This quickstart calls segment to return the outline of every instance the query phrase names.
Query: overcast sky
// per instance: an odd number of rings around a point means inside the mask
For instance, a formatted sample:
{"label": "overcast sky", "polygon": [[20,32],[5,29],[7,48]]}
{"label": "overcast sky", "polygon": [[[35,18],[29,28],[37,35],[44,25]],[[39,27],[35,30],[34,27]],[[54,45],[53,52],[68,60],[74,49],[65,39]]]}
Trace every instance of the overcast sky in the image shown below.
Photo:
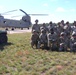
{"label": "overcast sky", "polygon": [[[0,13],[2,13],[13,10],[18,9],[22,9],[28,14],[49,14],[49,16],[31,16],[31,20],[33,24],[34,22],[34,20],[37,19],[39,20],[39,23],[43,23],[44,21],[44,23],[52,21],[57,23],[58,22],[62,20],[66,21],[64,22],[68,21],[73,22],[75,19],[76,21],[76,0],[1,0],[0,3]],[[14,12],[8,13],[8,15],[2,15],[6,18],[11,18],[11,16],[21,15],[25,15],[20,11],[19,10]],[[15,17],[14,19],[19,19],[23,16],[19,17]]]}

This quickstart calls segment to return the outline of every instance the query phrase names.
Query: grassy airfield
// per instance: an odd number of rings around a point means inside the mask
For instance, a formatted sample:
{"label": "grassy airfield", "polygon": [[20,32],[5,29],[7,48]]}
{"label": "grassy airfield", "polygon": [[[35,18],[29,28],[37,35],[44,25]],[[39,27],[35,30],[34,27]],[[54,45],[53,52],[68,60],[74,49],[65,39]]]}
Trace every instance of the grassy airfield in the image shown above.
{"label": "grassy airfield", "polygon": [[76,54],[68,52],[58,52],[54,51],[54,52],[46,50],[36,49],[32,49],[30,45],[30,39],[31,33],[18,33],[14,34],[10,34],[6,35],[8,36],[8,43],[6,44],[0,45],[0,75],[76,75]]}

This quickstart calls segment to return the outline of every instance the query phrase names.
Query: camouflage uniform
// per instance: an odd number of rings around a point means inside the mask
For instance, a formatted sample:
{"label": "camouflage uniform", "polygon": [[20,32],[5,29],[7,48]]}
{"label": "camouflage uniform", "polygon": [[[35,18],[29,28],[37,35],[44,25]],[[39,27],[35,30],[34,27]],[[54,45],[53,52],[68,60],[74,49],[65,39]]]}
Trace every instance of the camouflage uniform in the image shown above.
{"label": "camouflage uniform", "polygon": [[64,27],[64,31],[66,34],[68,41],[68,48],[70,45],[70,36],[72,32],[71,25],[70,27],[69,22],[66,22],[65,26]]}
{"label": "camouflage uniform", "polygon": [[53,31],[55,30],[50,30],[50,33],[47,34],[48,42],[48,47],[51,49],[53,49],[54,46],[54,48],[57,47],[57,40],[58,40],[56,32]]}
{"label": "camouflage uniform", "polygon": [[61,26],[65,27],[63,26],[65,26],[64,21],[63,19],[61,22]]}
{"label": "camouflage uniform", "polygon": [[32,32],[34,30],[38,33],[40,33],[40,26],[38,24],[38,20],[35,20],[35,23],[32,27]]}
{"label": "camouflage uniform", "polygon": [[69,22],[66,22],[65,26],[64,27],[64,31],[69,38],[71,31],[71,25],[70,27]]}
{"label": "camouflage uniform", "polygon": [[71,51],[76,51],[76,32],[74,32],[73,31],[72,36],[70,40],[70,47]]}
{"label": "camouflage uniform", "polygon": [[40,28],[40,30],[44,29],[47,33],[48,31],[48,29],[45,23],[44,22]]}
{"label": "camouflage uniform", "polygon": [[63,32],[61,32],[59,39],[59,51],[66,51],[67,50],[67,46],[68,40],[65,33]]}
{"label": "camouflage uniform", "polygon": [[72,31],[73,32],[71,33],[76,32],[76,22],[75,20],[71,27]]}
{"label": "camouflage uniform", "polygon": [[73,31],[76,32],[76,23],[75,23],[72,29],[72,33]]}
{"label": "camouflage uniform", "polygon": [[44,45],[44,48],[48,47],[47,46],[47,35],[44,29],[42,29],[40,35],[39,36],[38,47],[39,49],[41,45]]}
{"label": "camouflage uniform", "polygon": [[58,22],[57,27],[57,33],[58,37],[60,37],[60,33],[64,31],[63,29],[63,25],[62,27],[60,22]]}
{"label": "camouflage uniform", "polygon": [[31,36],[31,47],[33,48],[35,44],[36,48],[37,48],[39,37],[38,33],[34,30],[33,31],[33,32]]}
{"label": "camouflage uniform", "polygon": [[55,28],[52,22],[50,22],[48,26],[48,33],[50,32],[50,28],[51,29],[55,30]]}

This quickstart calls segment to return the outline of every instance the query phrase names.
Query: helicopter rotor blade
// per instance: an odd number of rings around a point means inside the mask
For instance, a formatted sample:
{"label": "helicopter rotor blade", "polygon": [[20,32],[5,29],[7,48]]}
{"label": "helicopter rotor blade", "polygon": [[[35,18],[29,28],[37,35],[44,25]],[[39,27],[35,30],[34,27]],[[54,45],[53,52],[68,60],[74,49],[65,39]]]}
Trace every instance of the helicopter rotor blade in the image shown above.
{"label": "helicopter rotor blade", "polygon": [[[27,15],[38,16],[48,16],[48,14],[29,14]],[[16,16],[12,16],[11,18],[23,16],[25,15],[18,15]]]}
{"label": "helicopter rotor blade", "polygon": [[21,9],[19,9],[19,10],[28,16],[29,16],[26,12]]}
{"label": "helicopter rotor blade", "polygon": [[[48,14],[29,14],[27,15],[38,16],[48,16]],[[25,15],[18,15],[16,16],[12,16],[11,18],[23,16]]]}
{"label": "helicopter rotor blade", "polygon": [[30,14],[28,15],[37,16],[48,16],[48,14]]}
{"label": "helicopter rotor blade", "polygon": [[12,12],[17,11],[17,9],[15,10],[13,10],[2,13],[2,15]]}
{"label": "helicopter rotor blade", "polygon": [[11,18],[23,16],[24,15],[18,15],[16,16],[11,16]]}
{"label": "helicopter rotor blade", "polygon": [[27,15],[39,16],[48,16],[48,14],[28,14],[24,11],[22,9],[18,9]]}

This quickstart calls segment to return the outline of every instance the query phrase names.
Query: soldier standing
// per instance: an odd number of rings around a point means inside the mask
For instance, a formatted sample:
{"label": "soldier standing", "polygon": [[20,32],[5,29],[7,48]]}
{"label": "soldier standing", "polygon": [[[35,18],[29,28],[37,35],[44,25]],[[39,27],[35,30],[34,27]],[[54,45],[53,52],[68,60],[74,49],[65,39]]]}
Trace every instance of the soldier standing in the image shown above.
{"label": "soldier standing", "polygon": [[44,29],[47,33],[48,31],[48,29],[45,23],[44,22],[40,28],[40,30]]}
{"label": "soldier standing", "polygon": [[69,22],[66,22],[65,26],[64,27],[64,31],[68,37],[69,37],[72,30],[71,29],[71,25],[70,27]]}
{"label": "soldier standing", "polygon": [[57,34],[59,38],[60,36],[60,34],[63,30],[62,26],[61,28],[61,24],[62,23],[58,22],[57,27]]}
{"label": "soldier standing", "polygon": [[38,24],[38,20],[35,20],[35,23],[32,27],[32,31],[35,30],[39,35],[40,31],[40,26]]}
{"label": "soldier standing", "polygon": [[64,28],[65,24],[63,19],[61,22],[61,26],[63,26]]}
{"label": "soldier standing", "polygon": [[72,33],[73,31],[76,32],[76,21],[74,21],[73,25],[74,23],[74,25],[72,29]]}
{"label": "soldier standing", "polygon": [[53,21],[51,21],[48,26],[48,32],[50,32],[50,28],[51,29],[55,30],[54,26],[52,22]]}
{"label": "soldier standing", "polygon": [[67,21],[64,27],[64,31],[66,34],[68,41],[68,48],[70,45],[70,36],[72,31],[71,26],[70,26],[68,21]]}

